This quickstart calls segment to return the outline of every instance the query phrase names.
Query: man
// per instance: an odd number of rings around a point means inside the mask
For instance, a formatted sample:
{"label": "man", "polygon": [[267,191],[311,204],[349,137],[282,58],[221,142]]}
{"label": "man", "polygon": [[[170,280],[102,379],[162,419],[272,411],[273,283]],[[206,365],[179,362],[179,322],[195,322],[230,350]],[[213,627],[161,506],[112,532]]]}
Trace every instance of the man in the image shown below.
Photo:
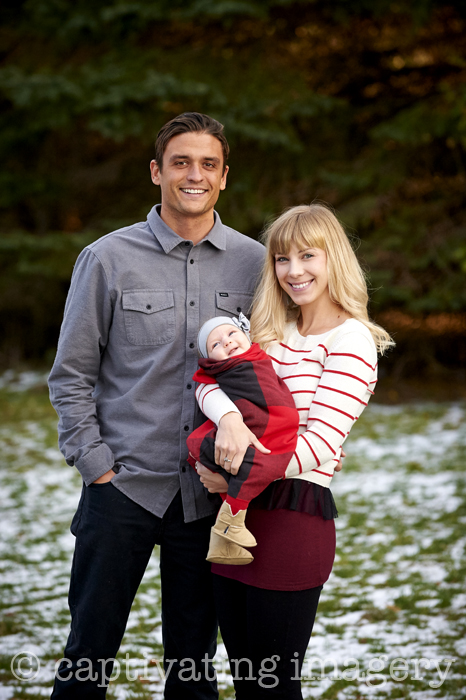
{"label": "man", "polygon": [[[204,114],[185,113],[166,124],[157,135],[155,160],[151,162],[152,181],[161,187],[161,204],[150,211],[147,221],[114,231],[86,248],[77,260],[68,296],[56,359],[49,379],[51,400],[59,416],[59,444],[68,464],[76,466],[83,477],[83,493],[71,527],[76,538],[69,597],[72,624],[64,659],[58,671],[52,698],[105,698],[112,662],[120,645],[132,603],[155,544],[160,544],[163,640],[167,675],[165,694],[166,700],[212,700],[218,697],[212,666],[205,660],[214,656],[217,630],[207,553],[209,536],[218,506],[187,464],[186,436],[202,421],[197,419],[192,377],[197,367],[196,339],[199,327],[211,316],[248,313],[257,276],[263,257],[263,246],[223,225],[213,207],[226,184],[228,148],[222,125]],[[195,673],[185,672],[194,663]]]}

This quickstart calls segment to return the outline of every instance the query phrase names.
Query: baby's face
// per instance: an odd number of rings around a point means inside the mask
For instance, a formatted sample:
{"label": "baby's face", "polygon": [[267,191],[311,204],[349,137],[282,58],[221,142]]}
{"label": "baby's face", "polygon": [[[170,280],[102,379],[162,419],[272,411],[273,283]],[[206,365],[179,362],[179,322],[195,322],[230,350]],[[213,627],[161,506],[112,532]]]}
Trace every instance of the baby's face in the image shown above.
{"label": "baby's face", "polygon": [[217,361],[226,359],[230,357],[242,354],[250,348],[250,343],[246,335],[240,329],[233,325],[227,324],[216,327],[209,335],[207,341],[207,347],[208,357]]}

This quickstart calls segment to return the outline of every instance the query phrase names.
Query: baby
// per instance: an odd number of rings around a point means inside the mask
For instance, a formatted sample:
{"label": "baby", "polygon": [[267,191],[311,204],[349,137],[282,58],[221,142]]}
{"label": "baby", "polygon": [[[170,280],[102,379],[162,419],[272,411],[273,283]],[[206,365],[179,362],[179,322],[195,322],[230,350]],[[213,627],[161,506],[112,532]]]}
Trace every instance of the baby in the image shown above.
{"label": "baby", "polygon": [[265,455],[249,446],[238,473],[232,476],[215,463],[215,441],[217,426],[211,421],[207,421],[190,435],[187,441],[190,454],[189,461],[193,467],[197,460],[212,471],[221,473],[229,482],[227,494],[212,531],[207,561],[226,564],[248,564],[254,557],[243,547],[252,547],[257,544],[255,538],[245,525],[247,508],[251,500],[273,481],[284,477],[285,471],[296,447],[299,418],[291,393],[274,371],[271,359],[259,346],[249,340],[249,322],[241,313],[239,318],[217,317],[211,319],[202,326],[198,335],[198,349],[201,356],[198,370],[192,379],[203,384],[218,384],[239,409],[247,426],[272,453]]}

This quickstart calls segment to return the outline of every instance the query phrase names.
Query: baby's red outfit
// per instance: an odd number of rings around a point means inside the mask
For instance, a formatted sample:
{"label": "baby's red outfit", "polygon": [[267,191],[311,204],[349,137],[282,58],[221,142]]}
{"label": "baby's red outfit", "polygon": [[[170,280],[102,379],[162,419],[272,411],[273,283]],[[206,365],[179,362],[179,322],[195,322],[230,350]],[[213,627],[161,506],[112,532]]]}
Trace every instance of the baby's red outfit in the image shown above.
{"label": "baby's red outfit", "polygon": [[286,469],[296,447],[299,418],[292,395],[282,379],[277,376],[269,357],[255,342],[245,353],[220,361],[199,359],[200,368],[192,378],[199,383],[218,384],[239,409],[247,426],[271,453],[266,455],[249,446],[237,476],[229,475],[214,462],[216,426],[210,419],[194,431],[187,440],[190,457],[189,461],[192,466],[198,461],[211,470],[226,475],[229,480],[227,499],[233,513],[246,509],[250,501],[260,493],[273,481],[284,477]]}

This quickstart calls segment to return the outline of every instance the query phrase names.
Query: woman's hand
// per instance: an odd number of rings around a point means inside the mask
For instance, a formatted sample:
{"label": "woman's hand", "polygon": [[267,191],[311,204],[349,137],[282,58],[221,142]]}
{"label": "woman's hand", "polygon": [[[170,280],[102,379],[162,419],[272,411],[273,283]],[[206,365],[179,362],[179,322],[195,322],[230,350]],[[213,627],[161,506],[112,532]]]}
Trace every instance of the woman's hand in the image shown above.
{"label": "woman's hand", "polygon": [[343,466],[342,460],[346,457],[346,454],[342,449],[340,457],[340,461],[337,464],[334,471],[337,472],[338,472],[342,470]]}
{"label": "woman's hand", "polygon": [[200,481],[209,492],[210,493],[225,493],[228,489],[228,484],[222,475],[211,471],[199,462],[196,462],[195,468],[200,477]]}
{"label": "woman's hand", "polygon": [[248,446],[251,445],[264,454],[269,454],[271,451],[264,447],[244,423],[241,414],[234,412],[226,413],[220,420],[215,441],[215,463],[220,466],[233,475],[236,475],[241,465]]}

